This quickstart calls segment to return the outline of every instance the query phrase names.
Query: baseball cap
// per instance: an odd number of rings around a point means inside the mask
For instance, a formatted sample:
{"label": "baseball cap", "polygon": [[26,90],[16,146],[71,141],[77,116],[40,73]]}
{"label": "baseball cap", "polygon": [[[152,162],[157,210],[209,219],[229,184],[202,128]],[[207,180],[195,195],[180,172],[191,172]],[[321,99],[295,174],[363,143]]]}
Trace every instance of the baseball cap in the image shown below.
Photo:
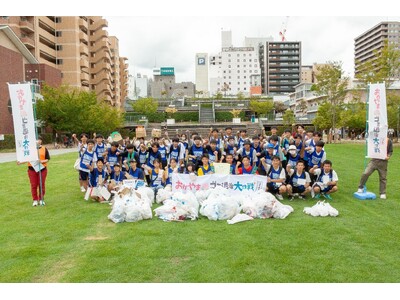
{"label": "baseball cap", "polygon": [[290,145],[288,149],[289,150],[296,150],[297,149],[295,145]]}
{"label": "baseball cap", "polygon": [[267,146],[267,148],[274,148],[275,147],[272,143],[268,143]]}

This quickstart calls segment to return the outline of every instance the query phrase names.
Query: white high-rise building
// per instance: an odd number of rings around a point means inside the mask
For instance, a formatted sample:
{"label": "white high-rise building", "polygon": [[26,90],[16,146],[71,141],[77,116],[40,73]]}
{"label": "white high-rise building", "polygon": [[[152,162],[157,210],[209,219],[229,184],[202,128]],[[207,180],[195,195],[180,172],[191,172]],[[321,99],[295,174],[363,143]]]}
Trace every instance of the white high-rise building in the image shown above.
{"label": "white high-rise building", "polygon": [[232,33],[229,29],[229,31],[226,31],[222,30],[221,33],[221,48],[226,48],[233,47],[232,40]]}
{"label": "white high-rise building", "polygon": [[209,80],[208,76],[209,72],[208,73],[209,67],[208,54],[206,53],[197,53],[195,59],[195,65],[196,75],[195,79],[196,89],[201,94],[198,96],[206,97],[210,95],[208,95],[209,87]]}

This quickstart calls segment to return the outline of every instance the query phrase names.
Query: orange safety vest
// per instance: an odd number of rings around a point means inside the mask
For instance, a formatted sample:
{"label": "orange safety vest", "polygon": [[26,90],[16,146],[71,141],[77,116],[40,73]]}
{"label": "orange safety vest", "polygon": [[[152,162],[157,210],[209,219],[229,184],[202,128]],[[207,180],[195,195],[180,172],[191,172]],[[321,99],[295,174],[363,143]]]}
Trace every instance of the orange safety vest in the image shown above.
{"label": "orange safety vest", "polygon": [[[43,146],[42,146],[38,149],[38,154],[40,162],[41,161],[46,159],[46,148]],[[43,166],[47,167],[47,163],[42,163]],[[32,166],[29,162],[28,165],[28,166]]]}

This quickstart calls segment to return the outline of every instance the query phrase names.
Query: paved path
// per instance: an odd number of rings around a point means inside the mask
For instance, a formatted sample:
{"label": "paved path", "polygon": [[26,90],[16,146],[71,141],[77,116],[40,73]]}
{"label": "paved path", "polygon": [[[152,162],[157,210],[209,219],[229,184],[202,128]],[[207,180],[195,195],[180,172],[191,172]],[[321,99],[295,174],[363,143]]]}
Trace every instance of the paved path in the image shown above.
{"label": "paved path", "polygon": [[[77,154],[77,148],[63,148],[59,149],[49,149],[50,156],[63,154],[67,153],[76,152]],[[0,163],[16,161],[16,153],[14,152],[12,153],[0,153]]]}

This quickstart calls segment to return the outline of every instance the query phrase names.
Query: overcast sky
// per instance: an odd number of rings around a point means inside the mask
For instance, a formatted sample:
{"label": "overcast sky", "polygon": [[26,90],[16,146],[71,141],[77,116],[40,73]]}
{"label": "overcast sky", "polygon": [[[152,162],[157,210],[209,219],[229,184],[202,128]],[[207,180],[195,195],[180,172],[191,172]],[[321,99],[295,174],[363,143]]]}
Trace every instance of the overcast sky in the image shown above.
{"label": "overcast sky", "polygon": [[302,41],[302,65],[308,65],[330,61],[341,61],[346,74],[353,77],[354,61],[354,39],[381,21],[400,21],[397,2],[392,0],[364,0],[361,5],[349,1],[345,4],[333,1],[305,0],[268,1],[264,0],[204,0],[200,1],[162,0],[121,2],[105,0],[90,1],[68,0],[69,6],[58,6],[49,0],[41,0],[41,5],[31,5],[32,1],[21,0],[8,3],[8,7],[2,7],[2,13],[6,15],[102,15],[108,20],[108,32],[119,39],[120,55],[128,58],[130,74],[140,73],[151,76],[153,67],[174,67],[177,81],[195,81],[195,54],[201,52],[216,54],[221,50],[221,29],[232,31],[233,46],[243,46],[244,37],[273,37],[275,41],[280,40],[279,33],[287,19],[286,35],[287,41]]}
{"label": "overcast sky", "polygon": [[286,32],[287,41],[302,41],[302,65],[310,65],[314,63],[324,63],[328,61],[342,61],[345,72],[348,76],[353,76],[354,62],[354,39],[376,24],[383,21],[400,21],[400,17],[338,17],[270,16],[217,17],[213,16],[195,17],[156,17],[146,16],[126,17],[104,16],[108,21],[108,31],[110,35],[115,35],[119,39],[120,55],[128,57],[129,69],[130,74],[142,73],[151,76],[153,67],[174,67],[177,81],[195,81],[195,54],[199,52],[215,54],[221,50],[221,29],[232,31],[233,46],[243,46],[245,37],[273,37],[275,41],[280,40],[279,33],[287,21]]}

